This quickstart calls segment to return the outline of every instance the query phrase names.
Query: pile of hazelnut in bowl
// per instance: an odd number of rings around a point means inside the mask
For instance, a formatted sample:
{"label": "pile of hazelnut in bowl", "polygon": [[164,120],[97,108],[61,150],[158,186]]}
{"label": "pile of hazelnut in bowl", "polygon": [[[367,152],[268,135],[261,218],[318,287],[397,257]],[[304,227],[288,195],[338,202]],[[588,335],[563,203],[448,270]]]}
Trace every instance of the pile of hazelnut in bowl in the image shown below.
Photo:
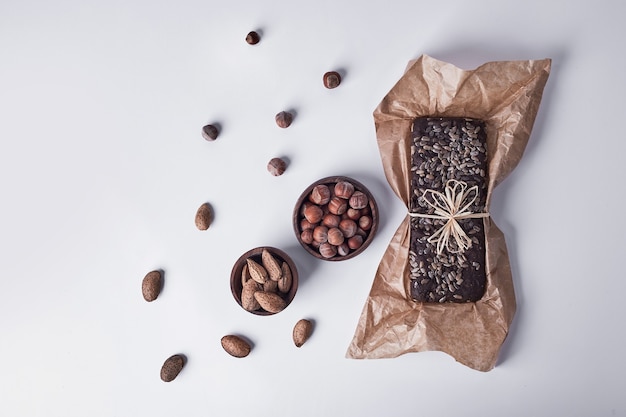
{"label": "pile of hazelnut in bowl", "polygon": [[378,223],[378,212],[376,202],[367,188],[357,181],[349,177],[337,176],[320,179],[309,186],[298,199],[293,214],[293,226],[297,239],[307,252],[320,259],[332,261],[337,261],[349,259],[361,253],[371,242],[375,234]]}

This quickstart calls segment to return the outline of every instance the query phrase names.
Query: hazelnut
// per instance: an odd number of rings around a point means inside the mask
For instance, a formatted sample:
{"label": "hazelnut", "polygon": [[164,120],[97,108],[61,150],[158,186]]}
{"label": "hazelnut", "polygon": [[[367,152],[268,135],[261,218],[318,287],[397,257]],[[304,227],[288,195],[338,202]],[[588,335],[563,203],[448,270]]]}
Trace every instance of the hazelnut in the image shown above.
{"label": "hazelnut", "polygon": [[287,166],[286,162],[283,159],[279,158],[273,158],[268,162],[267,169],[273,176],[278,176],[282,175],[285,171]]}
{"label": "hazelnut", "polygon": [[341,77],[339,73],[335,71],[328,71],[330,72],[326,72],[323,76],[323,83],[326,88],[331,89],[338,87],[341,82]]}
{"label": "hazelnut", "polygon": [[368,201],[369,202],[367,197],[363,192],[359,191],[355,191],[350,198],[349,203],[350,207],[354,208],[355,209],[360,209],[364,208],[368,205]]}
{"label": "hazelnut", "polygon": [[362,216],[359,220],[359,227],[364,230],[366,231],[371,229],[372,225],[372,218],[368,216],[364,215],[366,216]]}
{"label": "hazelnut", "polygon": [[363,242],[363,237],[360,235],[356,235],[350,238],[349,238],[347,242],[350,249],[354,250],[360,248]]}
{"label": "hazelnut", "polygon": [[334,227],[329,229],[327,235],[328,239],[328,243],[329,243],[336,246],[340,245],[344,242],[344,238],[345,239],[343,234],[339,228]]}
{"label": "hazelnut", "polygon": [[205,125],[202,129],[202,135],[204,139],[208,141],[212,141],[216,140],[219,134],[219,130],[218,130],[217,126],[216,126],[212,124],[207,124],[209,125]]}
{"label": "hazelnut", "polygon": [[355,191],[354,186],[350,182],[344,181],[341,181],[337,182],[334,188],[335,195],[341,198],[348,199],[349,199],[354,192]]}
{"label": "hazelnut", "polygon": [[252,31],[248,33],[245,39],[248,44],[252,45],[256,45],[260,40],[260,36],[256,31]]}
{"label": "hazelnut", "polygon": [[325,258],[331,258],[337,254],[337,248],[329,243],[325,242],[320,244],[319,249],[320,254]]}
{"label": "hazelnut", "polygon": [[316,226],[310,222],[305,218],[303,219],[302,219],[300,223],[300,227],[302,231],[311,229],[311,230]]}
{"label": "hazelnut", "polygon": [[322,219],[322,224],[330,228],[334,227],[338,227],[338,226],[340,222],[340,217],[337,215],[331,213],[327,213]]}
{"label": "hazelnut", "polygon": [[303,230],[300,236],[301,241],[307,244],[311,244],[313,241],[313,229],[307,229]]}
{"label": "hazelnut", "polygon": [[314,205],[310,205],[305,208],[305,209],[303,214],[308,221],[313,224],[319,223],[322,219],[323,213],[322,209],[318,206]]}
{"label": "hazelnut", "polygon": [[319,205],[323,205],[328,203],[331,197],[330,189],[327,185],[321,184],[314,187],[311,193],[310,198],[311,201]]}
{"label": "hazelnut", "polygon": [[328,231],[329,231],[328,227],[320,225],[320,226],[315,227],[313,230],[313,240],[320,243],[323,243],[328,241]]}
{"label": "hazelnut", "polygon": [[345,200],[339,197],[335,196],[336,197],[332,197],[328,204],[328,210],[332,213],[338,215],[340,215],[347,211],[348,206]]}
{"label": "hazelnut", "polygon": [[341,256],[345,256],[349,254],[350,253],[350,249],[347,243],[347,242],[344,241],[341,245],[337,246],[337,253]]}
{"label": "hazelnut", "polygon": [[293,120],[293,115],[290,113],[286,111],[282,111],[277,114],[276,113],[275,120],[277,125],[281,128],[286,128],[290,126]]}
{"label": "hazelnut", "polygon": [[361,216],[361,211],[353,208],[349,207],[346,212],[347,218],[348,218],[352,220],[358,220]]}
{"label": "hazelnut", "polygon": [[339,228],[343,234],[345,238],[349,238],[355,235],[357,230],[357,225],[355,221],[350,219],[343,219],[339,224]]}

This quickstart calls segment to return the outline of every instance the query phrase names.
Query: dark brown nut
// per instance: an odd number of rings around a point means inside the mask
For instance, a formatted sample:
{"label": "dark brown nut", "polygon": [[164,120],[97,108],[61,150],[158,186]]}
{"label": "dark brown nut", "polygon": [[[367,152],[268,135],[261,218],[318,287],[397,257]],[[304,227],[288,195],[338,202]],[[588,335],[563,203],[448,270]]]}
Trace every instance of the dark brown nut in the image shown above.
{"label": "dark brown nut", "polygon": [[341,256],[345,256],[349,254],[350,253],[350,249],[347,243],[347,242],[344,241],[342,244],[337,247],[337,253]]}
{"label": "dark brown nut", "polygon": [[148,273],[144,278],[142,282],[142,294],[145,300],[149,302],[156,300],[162,288],[162,275],[161,271],[155,270]]}
{"label": "dark brown nut", "polygon": [[203,231],[208,229],[211,223],[212,219],[212,213],[211,206],[207,203],[203,203],[198,209],[196,213],[195,220],[195,224],[198,229]]}
{"label": "dark brown nut", "polygon": [[348,245],[350,249],[354,250],[360,248],[363,243],[363,238],[362,236],[358,234],[348,239]]}
{"label": "dark brown nut", "polygon": [[328,204],[328,210],[333,214],[340,215],[346,212],[348,205],[345,199],[336,196],[332,198],[331,199]]}
{"label": "dark brown nut", "polygon": [[334,188],[335,195],[341,198],[348,199],[351,197],[355,190],[353,184],[347,181],[341,181],[337,182]]}
{"label": "dark brown nut", "polygon": [[288,293],[292,286],[293,278],[289,265],[284,261],[281,266],[282,272],[281,278],[278,282],[278,288],[281,293]]}
{"label": "dark brown nut", "polygon": [[327,242],[323,243],[321,243],[319,247],[319,253],[325,258],[330,258],[334,257],[337,253],[337,247]]}
{"label": "dark brown nut", "polygon": [[185,357],[179,354],[175,354],[168,358],[163,364],[160,373],[160,378],[165,382],[171,382],[176,378],[183,368],[185,364]]}
{"label": "dark brown nut", "polygon": [[341,245],[344,241],[345,238],[343,234],[340,229],[335,227],[336,228],[333,228],[329,229],[327,234],[328,242],[329,243],[336,246]]}
{"label": "dark brown nut", "polygon": [[311,244],[313,241],[313,229],[306,229],[302,231],[300,237],[303,242],[307,244]]}
{"label": "dark brown nut", "polygon": [[215,125],[209,124],[205,125],[202,129],[202,135],[204,139],[208,141],[212,141],[216,140],[219,134],[219,130],[218,129]]}
{"label": "dark brown nut", "polygon": [[287,167],[286,163],[283,159],[279,158],[272,158],[268,163],[267,168],[268,172],[274,176],[278,176],[282,175],[285,171]]}
{"label": "dark brown nut", "polygon": [[331,197],[331,193],[329,187],[323,184],[321,184],[314,187],[312,191],[310,196],[310,200],[314,203],[319,205],[323,205],[328,203]]}
{"label": "dark brown nut", "polygon": [[362,216],[359,220],[359,227],[364,230],[367,231],[371,229],[373,222],[371,217],[366,215],[364,216]]}
{"label": "dark brown nut", "polygon": [[345,238],[350,238],[355,235],[358,227],[355,221],[350,219],[343,219],[339,224],[339,228],[343,234]]}
{"label": "dark brown nut", "polygon": [[360,191],[355,191],[351,197],[350,198],[349,203],[350,207],[354,208],[355,209],[359,209],[359,210],[364,208],[367,207],[369,201],[367,195]]}
{"label": "dark brown nut", "polygon": [[248,44],[252,45],[256,45],[260,40],[260,36],[256,31],[252,31],[248,33],[245,39]]}
{"label": "dark brown nut", "polygon": [[326,226],[330,228],[334,227],[338,227],[339,224],[341,219],[339,216],[331,213],[327,213],[322,219],[322,225]]}
{"label": "dark brown nut", "polygon": [[313,224],[316,224],[320,222],[324,214],[322,209],[318,206],[314,205],[309,205],[311,206],[306,207],[303,214],[308,221]]}
{"label": "dark brown nut", "polygon": [[341,82],[341,77],[339,73],[335,71],[329,71],[324,74],[323,79],[323,83],[325,87],[329,89],[333,89],[339,86]]}
{"label": "dark brown nut", "polygon": [[286,128],[290,126],[293,120],[293,116],[290,112],[284,111],[282,111],[277,114],[276,113],[275,120],[277,125],[281,128]]}
{"label": "dark brown nut", "polygon": [[221,338],[221,344],[224,350],[229,354],[234,357],[239,358],[247,357],[251,350],[251,345],[245,340],[242,337],[234,335],[226,335]]}
{"label": "dark brown nut", "polygon": [[313,325],[311,321],[304,319],[300,319],[295,325],[293,329],[293,340],[296,347],[300,347],[308,340],[312,333]]}
{"label": "dark brown nut", "polygon": [[251,278],[259,284],[263,284],[269,279],[269,275],[266,269],[260,264],[253,259],[249,257],[246,261],[248,268],[249,273]]}
{"label": "dark brown nut", "polygon": [[314,228],[313,233],[313,240],[319,243],[322,243],[327,242],[328,238],[328,227],[321,225]]}

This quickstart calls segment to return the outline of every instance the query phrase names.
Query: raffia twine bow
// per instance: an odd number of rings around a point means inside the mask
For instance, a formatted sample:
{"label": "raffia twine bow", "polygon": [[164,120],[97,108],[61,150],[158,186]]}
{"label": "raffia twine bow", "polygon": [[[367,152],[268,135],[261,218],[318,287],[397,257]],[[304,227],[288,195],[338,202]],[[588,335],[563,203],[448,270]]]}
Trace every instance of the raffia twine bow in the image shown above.
{"label": "raffia twine bow", "polygon": [[[410,212],[409,215],[413,217],[446,220],[445,224],[441,227],[426,240],[430,243],[436,243],[437,253],[441,254],[445,248],[449,253],[461,253],[468,249],[472,246],[472,241],[458,223],[458,219],[481,218],[489,217],[489,213],[475,213],[468,210],[478,197],[478,186],[476,185],[468,188],[468,183],[452,179],[447,181],[443,193],[430,189],[425,190],[422,196],[427,205],[434,209],[434,214],[423,214]],[[450,245],[451,241],[455,242],[456,248]]]}

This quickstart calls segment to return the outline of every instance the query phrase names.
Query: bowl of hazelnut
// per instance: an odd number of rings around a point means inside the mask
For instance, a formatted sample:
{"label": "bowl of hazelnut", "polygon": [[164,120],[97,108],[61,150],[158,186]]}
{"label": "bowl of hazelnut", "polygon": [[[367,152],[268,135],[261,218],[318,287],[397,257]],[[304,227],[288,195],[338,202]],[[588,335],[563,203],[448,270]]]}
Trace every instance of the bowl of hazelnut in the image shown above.
{"label": "bowl of hazelnut", "polygon": [[230,280],[231,291],[236,302],[245,310],[256,315],[266,316],[275,314],[285,309],[294,299],[298,286],[298,271],[292,259],[282,250],[268,246],[251,249],[239,257],[232,268]]}
{"label": "bowl of hazelnut", "polygon": [[378,224],[378,212],[377,205],[372,195],[364,185],[352,178],[340,176],[322,178],[305,189],[297,201],[293,214],[293,226],[297,239],[306,251],[317,258],[330,261],[339,261],[349,259],[361,253],[371,242],[376,232]]}

